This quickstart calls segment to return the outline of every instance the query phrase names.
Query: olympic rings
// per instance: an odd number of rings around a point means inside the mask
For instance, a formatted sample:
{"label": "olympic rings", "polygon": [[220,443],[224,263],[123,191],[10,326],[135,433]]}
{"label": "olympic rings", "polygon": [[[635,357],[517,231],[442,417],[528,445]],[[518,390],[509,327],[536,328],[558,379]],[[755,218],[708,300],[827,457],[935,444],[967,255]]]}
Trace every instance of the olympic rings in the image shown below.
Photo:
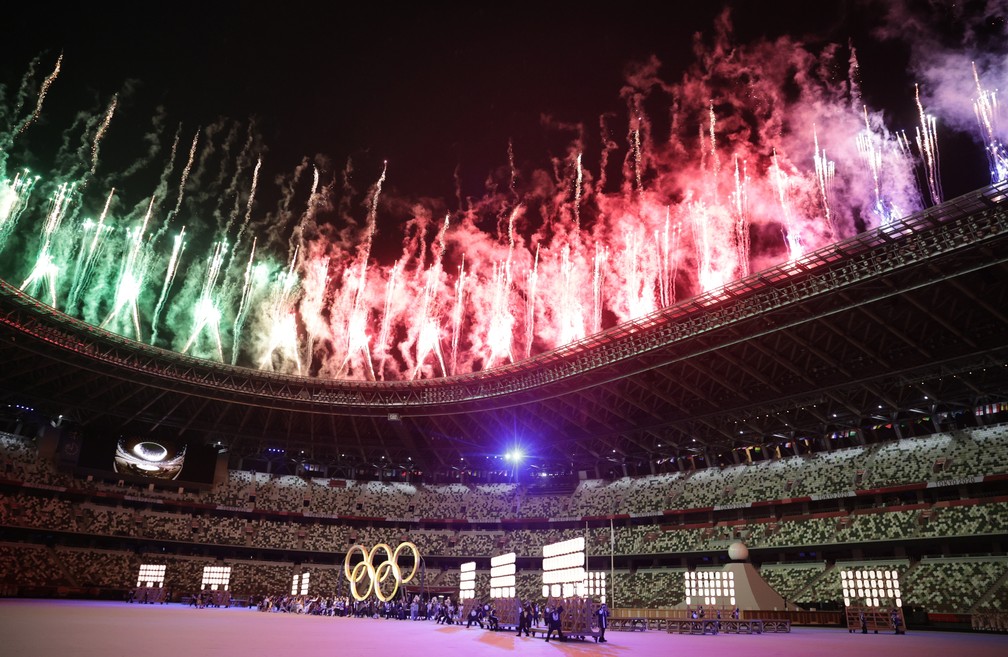
{"label": "olympic rings", "polygon": [[[360,544],[353,545],[347,553],[344,562],[344,573],[350,583],[350,589],[354,598],[359,601],[367,599],[373,590],[378,599],[384,602],[392,601],[401,585],[410,582],[418,570],[420,559],[419,551],[414,543],[406,541],[398,545],[394,552],[387,543],[378,543],[369,551]],[[414,559],[412,569],[405,578],[398,564],[398,559],[404,550],[411,550]],[[395,579],[393,589],[387,597],[383,592],[380,585],[391,576]],[[374,559],[379,550],[385,552],[386,560],[375,566]],[[359,551],[363,559],[351,568],[351,556]],[[361,594],[356,586],[366,578],[368,581],[366,590]]]}

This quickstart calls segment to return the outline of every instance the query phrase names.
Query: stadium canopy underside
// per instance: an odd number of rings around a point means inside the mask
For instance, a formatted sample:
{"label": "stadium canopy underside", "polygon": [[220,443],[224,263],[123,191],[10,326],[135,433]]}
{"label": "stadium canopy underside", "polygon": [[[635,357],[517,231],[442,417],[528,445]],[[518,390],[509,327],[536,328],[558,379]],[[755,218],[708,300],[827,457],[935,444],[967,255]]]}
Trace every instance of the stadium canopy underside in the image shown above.
{"label": "stadium canopy underside", "polygon": [[742,447],[776,448],[808,439],[811,449],[829,449],[836,436],[863,442],[883,426],[896,436],[924,425],[935,431],[981,405],[1008,401],[1008,196],[1004,185],[978,191],[760,273],[553,351],[486,372],[437,379],[385,382],[339,381],[273,374],[192,358],[125,339],[61,314],[6,283],[0,284],[0,391],[5,404],[27,404],[89,427],[117,433],[163,433],[224,445],[235,458],[255,456],[272,447],[318,464],[441,471],[480,466],[519,445],[539,467],[603,473],[641,473],[702,456],[707,463],[738,459]]}

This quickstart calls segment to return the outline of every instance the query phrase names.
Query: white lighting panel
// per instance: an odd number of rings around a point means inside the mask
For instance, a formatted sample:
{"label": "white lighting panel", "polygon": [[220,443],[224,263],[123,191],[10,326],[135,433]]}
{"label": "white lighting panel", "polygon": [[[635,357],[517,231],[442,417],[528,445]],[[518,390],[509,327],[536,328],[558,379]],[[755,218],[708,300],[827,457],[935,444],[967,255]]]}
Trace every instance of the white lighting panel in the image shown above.
{"label": "white lighting panel", "polygon": [[228,590],[231,571],[231,566],[205,566],[203,572],[203,577],[201,586],[201,590],[209,589],[213,591],[220,590]]}
{"label": "white lighting panel", "polygon": [[165,573],[166,569],[166,565],[148,564],[142,564],[139,569],[136,587],[144,586],[149,587],[163,587]]}
{"label": "white lighting panel", "polygon": [[291,595],[307,595],[309,590],[310,573],[306,572],[300,575],[295,574],[292,579]]}
{"label": "white lighting panel", "polygon": [[893,606],[902,607],[901,589],[897,570],[861,569],[846,569],[840,571],[840,583],[845,606],[858,605],[870,607]]}
{"label": "white lighting panel", "polygon": [[506,554],[494,556],[491,560],[491,564],[490,597],[493,599],[507,597],[514,597],[514,592],[516,585],[516,553],[512,552]]}
{"label": "white lighting panel", "polygon": [[543,554],[544,558],[569,553],[584,552],[584,537],[580,536],[575,538],[551,544],[547,544],[543,546]]}
{"label": "white lighting panel", "polygon": [[734,606],[736,601],[735,592],[734,573],[730,571],[726,572],[718,571],[686,571],[684,575],[684,585],[686,600],[686,604],[692,604],[695,597],[699,604],[710,605],[729,605]]}
{"label": "white lighting panel", "polygon": [[580,536],[575,538],[543,546],[543,589],[544,597],[572,597],[576,593],[583,596],[587,575],[585,569],[584,537]]}
{"label": "white lighting panel", "polygon": [[606,573],[603,571],[589,571],[580,591],[579,595],[592,597],[603,603],[607,602],[606,597]]}
{"label": "white lighting panel", "polygon": [[460,565],[460,580],[459,587],[460,591],[459,596],[459,600],[473,599],[475,596],[475,576],[476,562],[465,562]]}
{"label": "white lighting panel", "polygon": [[507,554],[497,555],[491,558],[491,573],[494,567],[509,564],[514,564],[516,561],[516,553],[512,552]]}
{"label": "white lighting panel", "polygon": [[566,583],[574,583],[583,582],[585,578],[585,571],[583,567],[551,571],[543,571],[543,584]]}

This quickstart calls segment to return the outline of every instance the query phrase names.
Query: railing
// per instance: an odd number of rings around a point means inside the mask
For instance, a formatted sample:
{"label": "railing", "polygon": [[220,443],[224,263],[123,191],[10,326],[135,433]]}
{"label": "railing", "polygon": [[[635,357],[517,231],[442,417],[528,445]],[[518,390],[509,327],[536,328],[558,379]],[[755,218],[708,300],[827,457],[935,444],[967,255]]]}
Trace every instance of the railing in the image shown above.
{"label": "railing", "polygon": [[722,611],[722,619],[712,618],[694,619],[686,609],[670,608],[614,608],[610,617],[610,629],[621,631],[664,630],[671,633],[687,633],[700,634],[716,632],[710,623],[721,623],[719,631],[733,633],[789,632],[791,625],[812,626],[843,626],[843,612],[837,611],[770,610],[742,610],[739,620],[730,618],[730,611]]}

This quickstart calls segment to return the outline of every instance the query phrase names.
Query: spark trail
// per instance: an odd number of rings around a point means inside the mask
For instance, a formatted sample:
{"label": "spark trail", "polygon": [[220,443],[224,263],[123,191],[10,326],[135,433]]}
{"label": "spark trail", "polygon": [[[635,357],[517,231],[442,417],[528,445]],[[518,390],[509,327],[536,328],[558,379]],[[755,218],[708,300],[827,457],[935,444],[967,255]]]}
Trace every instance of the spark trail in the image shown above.
{"label": "spark trail", "polygon": [[514,362],[512,347],[513,335],[515,321],[510,305],[513,280],[512,271],[512,262],[514,254],[514,226],[516,218],[523,210],[522,206],[516,206],[509,215],[507,232],[508,236],[508,248],[504,262],[494,262],[492,277],[490,281],[492,291],[490,299],[489,318],[486,335],[487,352],[486,357],[487,366],[492,367],[502,361]]}
{"label": "spark trail", "polygon": [[196,129],[188,154],[187,161],[183,169],[178,187],[176,203],[172,211],[167,215],[161,232],[159,231],[158,236],[167,228],[171,220],[178,215],[181,209],[185,195],[185,188],[193,167],[198,148],[200,129]]}
{"label": "spark trail", "polygon": [[50,87],[58,75],[60,71],[63,58],[63,53],[61,52],[56,61],[53,71],[46,77],[41,86],[34,111],[18,128],[16,132],[20,135],[37,120],[41,112],[44,101]]}
{"label": "spark trail", "polygon": [[248,261],[244,271],[242,290],[232,329],[232,354],[231,365],[237,364],[238,348],[241,342],[241,336],[243,325],[247,317],[249,300],[254,290],[257,277],[253,275],[256,249],[256,239],[254,238],[252,244]]}
{"label": "spark trail", "polygon": [[108,129],[117,106],[118,99],[118,95],[114,94],[107,109],[103,120],[98,129],[93,140],[91,151],[92,159],[90,173],[94,175],[98,167],[100,148],[100,144]]}
{"label": "spark trail", "polygon": [[133,337],[138,341],[142,340],[138,302],[138,297],[143,287],[145,272],[144,236],[156,199],[152,197],[146,213],[140,226],[127,235],[128,251],[121,267],[116,285],[114,305],[111,311],[101,323],[101,328],[106,328],[127,308],[132,321]]}
{"label": "spark trail", "polygon": [[530,357],[535,335],[535,320],[538,284],[538,265],[540,248],[537,245],[534,262],[532,267],[528,273],[526,283],[527,296],[525,317],[526,337],[525,335],[526,347],[525,356]]}
{"label": "spark trail", "polygon": [[41,245],[33,267],[30,274],[19,287],[23,291],[31,295],[38,296],[37,292],[40,287],[44,287],[47,292],[50,305],[57,308],[57,281],[59,273],[59,268],[52,253],[52,243],[68,210],[70,201],[74,191],[74,185],[63,183],[57,189],[53,197],[43,226]]}
{"label": "spark trail", "polygon": [[815,174],[827,228],[831,236],[836,236],[836,229],[833,221],[831,205],[832,189],[835,176],[835,163],[827,159],[825,150],[820,151],[818,135],[818,131],[814,127],[813,132],[815,148],[814,157]]}
{"label": "spark trail", "polygon": [[940,204],[943,200],[939,174],[939,156],[937,140],[937,119],[932,115],[926,113],[920,99],[919,86],[915,86],[915,98],[920,122],[916,129],[916,143],[922,159],[928,188],[933,204]]}
{"label": "spark trail", "polygon": [[749,197],[748,193],[749,179],[744,162],[740,172],[739,158],[735,157],[734,190],[730,197],[730,208],[733,220],[733,232],[735,251],[740,277],[745,277],[749,275],[750,251],[750,224]]}
{"label": "spark trail", "polygon": [[445,235],[449,226],[449,218],[447,215],[436,238],[437,247],[434,260],[427,271],[419,311],[417,315],[415,366],[412,376],[413,380],[419,377],[426,360],[432,355],[440,366],[440,377],[448,374],[441,344],[441,327],[438,310],[441,280],[443,274],[442,259],[445,249]]}
{"label": "spark trail", "polygon": [[29,200],[40,176],[32,176],[29,171],[26,169],[17,173],[11,181],[0,179],[0,249],[2,249],[9,235],[13,232],[15,227],[28,205]]}
{"label": "spark trail", "polygon": [[1002,135],[1000,107],[998,103],[996,93],[983,87],[974,62],[972,68],[976,89],[976,97],[974,101],[974,112],[982,132],[987,156],[990,165],[991,183],[997,183],[1008,180],[1008,155]]}
{"label": "spark trail", "polygon": [[110,234],[111,228],[106,226],[105,222],[116,188],[112,188],[107,197],[102,211],[96,224],[86,220],[83,227],[86,232],[93,229],[94,233],[90,241],[82,239],[74,271],[72,284],[67,303],[68,307],[72,308],[76,307],[81,292],[90,284],[98,256],[106,244],[105,238]]}
{"label": "spark trail", "polygon": [[277,284],[273,287],[272,296],[266,307],[267,321],[267,343],[259,363],[259,369],[285,371],[284,362],[293,362],[297,374],[305,374],[299,350],[295,303],[298,287],[298,278],[295,269],[299,252],[295,250],[287,269],[279,274]]}
{"label": "spark trail", "polygon": [[871,128],[867,109],[864,105],[864,112],[865,128],[857,134],[856,141],[858,152],[872,177],[874,196],[874,211],[881,220],[883,226],[891,223],[892,217],[883,200],[880,183],[883,160],[883,156],[881,148],[881,140]]}
{"label": "spark trail", "polygon": [[243,222],[239,229],[235,244],[236,248],[239,245],[251,219],[252,211],[254,204],[257,186],[263,158],[259,157],[253,172],[253,177],[245,214]]}
{"label": "spark trail", "polygon": [[228,246],[223,242],[219,242],[214,245],[214,250],[207,263],[207,274],[201,291],[192,310],[192,330],[189,338],[181,350],[183,354],[187,353],[197,340],[204,332],[208,332],[216,351],[217,361],[224,362],[223,346],[220,334],[220,322],[222,318],[222,313],[215,300],[215,291]]}
{"label": "spark trail", "polygon": [[374,188],[368,215],[365,241],[361,248],[358,267],[353,271],[348,270],[347,277],[350,287],[352,304],[347,315],[344,327],[345,343],[345,357],[337,372],[337,377],[343,376],[355,359],[360,361],[366,369],[369,380],[375,380],[375,373],[370,351],[370,338],[368,334],[368,310],[366,302],[368,263],[376,227],[378,203],[387,172],[387,162]]}
{"label": "spark trail", "polygon": [[155,306],[152,318],[152,330],[151,345],[157,344],[159,320],[177,271],[180,261],[180,257],[185,245],[184,237],[185,235],[185,227],[183,226],[179,233],[175,238],[173,242],[173,247],[167,263],[165,276],[162,285],[161,291]]}
{"label": "spark trail", "polygon": [[779,165],[777,153],[773,152],[773,176],[778,199],[784,219],[784,224],[782,228],[788,253],[788,262],[792,262],[804,255],[805,249],[801,234],[793,215],[793,211],[789,196],[790,181],[788,176]]}

